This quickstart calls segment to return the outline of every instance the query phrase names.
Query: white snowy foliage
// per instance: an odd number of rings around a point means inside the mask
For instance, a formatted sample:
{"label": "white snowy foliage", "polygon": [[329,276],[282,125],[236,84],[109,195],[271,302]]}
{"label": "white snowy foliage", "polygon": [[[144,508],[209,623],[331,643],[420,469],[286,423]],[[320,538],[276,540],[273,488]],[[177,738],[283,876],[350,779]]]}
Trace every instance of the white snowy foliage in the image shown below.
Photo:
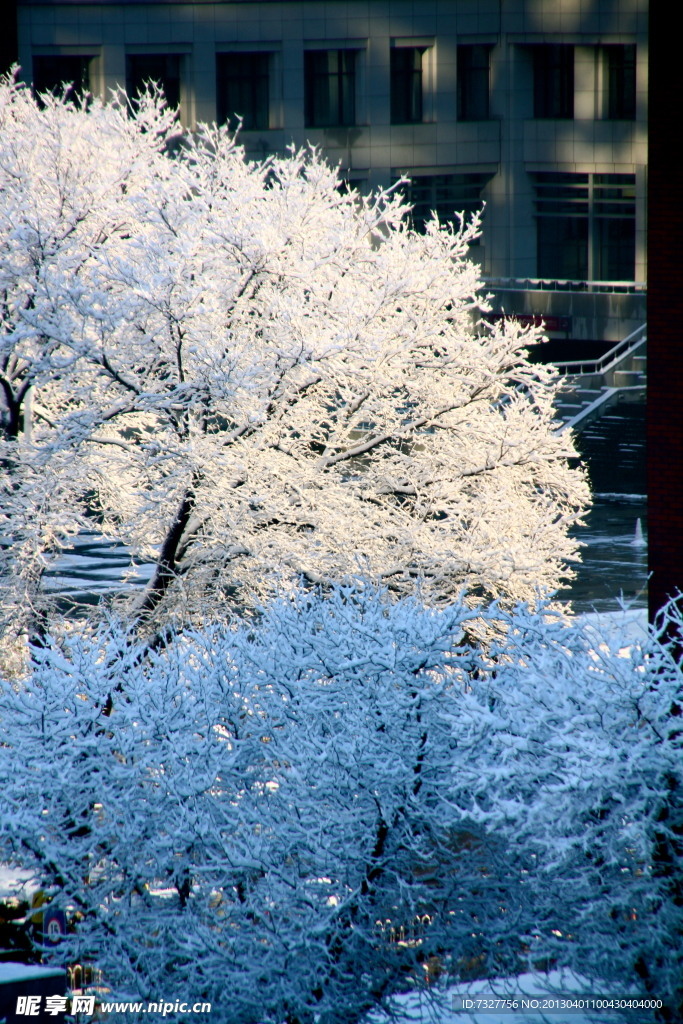
{"label": "white snowy foliage", "polygon": [[[136,231],[135,222],[122,197],[145,192],[163,139],[172,132],[174,117],[147,97],[134,119],[115,106],[92,105],[87,112],[48,95],[39,107],[28,90],[7,80],[0,81],[0,637],[5,629],[5,664],[14,639],[27,630],[27,619],[40,621],[45,610],[40,578],[49,561],[84,524],[84,496],[97,488],[91,465],[75,456],[79,436],[61,430],[59,420],[85,404],[80,399],[79,337],[82,332],[77,308],[79,292],[89,290],[94,256]],[[106,419],[107,406],[99,412]]]}
{"label": "white snowy foliage", "polygon": [[[335,589],[327,599],[302,592],[273,604],[258,623],[169,637],[164,649],[145,653],[114,632],[37,651],[33,676],[23,685],[6,685],[0,699],[0,810],[4,824],[0,858],[34,869],[38,880],[77,923],[60,956],[98,963],[114,991],[212,1001],[216,1018],[242,1024],[351,1023],[430,976],[510,976],[549,960],[602,982],[618,981],[679,1000],[683,922],[680,900],[683,765],[679,719],[683,680],[675,649],[655,638],[596,642],[596,636],[549,614],[520,609],[506,616],[509,628],[500,648],[481,653],[461,641],[474,612],[460,603],[438,611],[360,586]],[[680,615],[671,608],[668,629],[681,631]]]}
{"label": "white snowy foliage", "polygon": [[[509,323],[474,331],[481,282],[466,253],[479,227],[430,224],[423,236],[408,229],[401,195],[382,191],[368,198],[340,191],[338,174],[315,151],[250,163],[226,130],[207,127],[179,140],[173,118],[153,95],[131,116],[114,103],[83,108],[47,96],[41,110],[27,90],[7,82],[0,86],[0,292],[3,297],[0,342],[0,381],[5,397],[6,535],[25,519],[25,495],[11,471],[57,473],[65,533],[78,526],[87,507],[98,509],[105,529],[159,564],[141,610],[203,616],[217,595],[245,605],[302,575],[315,584],[364,572],[400,593],[410,593],[419,579],[425,600],[451,600],[465,585],[471,599],[533,600],[556,589],[578,547],[568,532],[586,507],[588,492],[583,473],[567,464],[575,452],[568,433],[557,434],[552,403],[559,385],[554,369],[528,363],[523,352],[540,334]],[[23,419],[30,387],[34,414]]]}

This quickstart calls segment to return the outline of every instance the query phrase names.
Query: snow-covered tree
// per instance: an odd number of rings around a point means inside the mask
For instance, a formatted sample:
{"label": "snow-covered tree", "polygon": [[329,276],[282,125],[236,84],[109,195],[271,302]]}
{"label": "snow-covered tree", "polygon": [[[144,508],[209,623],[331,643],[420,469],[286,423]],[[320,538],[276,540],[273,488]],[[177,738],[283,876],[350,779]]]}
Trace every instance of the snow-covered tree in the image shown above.
{"label": "snow-covered tree", "polygon": [[[527,363],[523,349],[539,335],[510,324],[475,328],[480,282],[466,252],[479,227],[431,223],[422,236],[408,229],[401,196],[383,191],[366,199],[339,189],[339,176],[313,151],[251,163],[225,130],[205,127],[173,146],[174,120],[151,95],[131,118],[116,103],[81,108],[51,97],[40,110],[26,90],[7,82],[2,88],[0,276],[5,299],[0,371],[7,399],[5,465],[17,459],[28,473],[56,472],[71,499],[59,499],[71,522],[87,508],[96,509],[104,527],[158,567],[138,611],[206,615],[209,595],[243,605],[300,576],[317,584],[364,572],[402,594],[419,584],[429,601],[450,600],[466,585],[471,599],[532,599],[557,587],[577,546],[567,533],[588,502],[584,476],[566,462],[575,452],[568,433],[557,434],[552,404],[559,382],[552,369]],[[20,434],[20,403],[33,390],[32,432]],[[20,494],[5,524],[9,535],[22,517]]]}
{"label": "snow-covered tree", "polygon": [[[59,956],[97,963],[114,992],[211,1001],[218,1020],[267,1024],[359,1021],[374,1005],[389,1008],[396,993],[437,978],[510,976],[543,962],[566,966],[593,980],[594,993],[618,986],[667,999],[674,1020],[682,1019],[683,911],[680,899],[683,765],[679,719],[683,679],[675,648],[655,639],[606,639],[543,613],[512,612],[501,645],[481,653],[460,641],[475,611],[459,605],[431,611],[408,599],[395,602],[367,587],[334,590],[326,599],[304,592],[271,605],[258,624],[179,636],[158,652],[142,654],[123,636],[104,634],[36,652],[35,672],[25,685],[6,685],[0,699],[0,808],[4,822],[0,858],[29,867],[76,927]],[[681,617],[672,608],[667,630],[680,633]]]}
{"label": "snow-covered tree", "polygon": [[[0,635],[7,626],[11,635],[25,631],[28,617],[38,629],[45,610],[40,584],[47,558],[83,526],[84,496],[94,488],[89,467],[73,457],[75,437],[64,432],[40,403],[46,400],[59,417],[78,406],[79,348],[63,341],[79,341],[77,303],[78,289],[87,285],[94,254],[134,234],[137,221],[126,200],[146,191],[154,174],[155,161],[174,138],[174,117],[148,96],[131,119],[120,106],[94,104],[87,110],[48,95],[39,106],[28,90],[6,79],[0,83]],[[65,336],[48,328],[62,323]]]}
{"label": "snow-covered tree", "polygon": [[[301,595],[297,603],[279,602],[256,633],[252,624],[236,632],[189,635],[144,663],[122,638],[75,645],[66,657],[57,650],[44,650],[32,681],[20,690],[8,686],[0,707],[3,854],[35,867],[45,886],[79,923],[68,955],[97,963],[114,990],[209,999],[219,1020],[238,1022],[352,1021],[405,986],[422,982],[432,954],[458,948],[458,959],[515,966],[520,945],[503,912],[509,888],[518,889],[508,867],[485,871],[494,854],[450,810],[449,784],[454,750],[448,714],[455,690],[462,692],[471,655],[447,656],[467,614],[460,607],[446,613],[426,612],[413,603],[388,608],[379,596],[339,591],[328,601]],[[484,943],[472,937],[474,914],[486,932]]]}

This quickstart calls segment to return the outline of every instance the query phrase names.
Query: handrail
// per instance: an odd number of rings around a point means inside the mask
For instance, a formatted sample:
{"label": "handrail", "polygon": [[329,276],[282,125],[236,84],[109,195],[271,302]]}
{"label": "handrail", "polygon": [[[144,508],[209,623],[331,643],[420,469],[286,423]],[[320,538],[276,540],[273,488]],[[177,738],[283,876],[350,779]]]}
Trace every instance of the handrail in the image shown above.
{"label": "handrail", "polygon": [[[646,324],[642,324],[624,339],[613,347],[598,360],[589,360],[569,361],[555,364],[560,373],[567,375],[576,375],[604,373],[621,359],[626,357],[647,341]],[[642,335],[635,340],[637,335]]]}
{"label": "handrail", "polygon": [[592,402],[570,419],[564,422],[555,432],[559,435],[570,429],[576,429],[583,421],[592,419],[595,414],[604,406],[609,406],[619,399],[624,393],[641,392],[645,390],[645,385],[637,385],[629,387],[615,387],[607,388]]}
{"label": "handrail", "polygon": [[615,388],[608,388],[602,392],[598,398],[585,407],[577,414],[570,419],[564,422],[555,432],[559,435],[568,430],[575,429],[578,424],[594,414],[601,407],[612,402],[619,389]]}
{"label": "handrail", "polygon": [[541,290],[548,291],[573,291],[595,293],[643,293],[647,291],[647,282],[619,281],[597,281],[562,279],[545,279],[523,278],[489,277],[482,280],[484,285],[502,290],[519,291]]}

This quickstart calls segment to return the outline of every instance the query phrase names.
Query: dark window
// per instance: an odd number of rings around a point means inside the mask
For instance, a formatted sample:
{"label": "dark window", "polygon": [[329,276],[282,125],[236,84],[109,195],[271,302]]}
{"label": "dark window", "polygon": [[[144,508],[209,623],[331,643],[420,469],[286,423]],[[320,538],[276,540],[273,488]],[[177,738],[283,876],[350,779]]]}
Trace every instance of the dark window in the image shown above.
{"label": "dark window", "polygon": [[311,50],[304,53],[305,120],[307,127],[329,127],[351,125],[355,124],[355,78],[356,52],[352,50]]}
{"label": "dark window", "polygon": [[627,174],[594,174],[593,179],[594,280],[633,281],[635,276],[635,176]]}
{"label": "dark window", "polygon": [[268,129],[269,122],[269,53],[224,53],[217,55],[217,115],[219,123],[223,124],[231,119],[242,118],[243,129]]}
{"label": "dark window", "polygon": [[544,172],[535,174],[537,233],[537,273],[539,278],[584,281],[633,281],[635,272],[635,175],[579,174]]}
{"label": "dark window", "polygon": [[538,216],[588,217],[589,212],[590,188],[589,174],[583,174],[548,172],[535,173],[536,211]]}
{"label": "dark window", "polygon": [[364,194],[367,189],[367,179],[353,176],[347,170],[346,175],[340,171],[340,175],[338,180],[337,189],[340,195],[356,195],[360,196]]}
{"label": "dark window", "polygon": [[589,278],[589,230],[590,182],[588,174],[545,172],[536,174],[537,258],[537,273],[540,278],[554,278],[583,281]]}
{"label": "dark window", "polygon": [[457,49],[457,99],[459,120],[484,120],[489,118],[489,83],[490,47],[483,45],[459,45]]}
{"label": "dark window", "polygon": [[412,176],[409,185],[405,187],[406,198],[413,207],[411,215],[412,226],[418,231],[424,231],[425,224],[431,217],[432,212],[436,212],[441,222],[458,222],[457,213],[464,213],[467,220],[472,213],[482,210],[481,192],[493,175],[489,173],[474,172],[470,173],[421,176]]}
{"label": "dark window", "polygon": [[588,218],[553,217],[538,218],[537,242],[538,248],[538,277],[543,278],[557,278],[565,280],[584,281],[588,279]]}
{"label": "dark window", "polygon": [[61,93],[65,85],[70,85],[78,96],[83,96],[88,92],[90,87],[89,72],[91,57],[81,56],[33,56],[33,86],[36,94],[48,92]]}
{"label": "dark window", "polygon": [[534,118],[572,119],[574,115],[574,49],[572,45],[539,45],[533,47],[534,65]]}
{"label": "dark window", "polygon": [[136,99],[145,89],[149,82],[157,83],[162,90],[169,107],[178,108],[180,101],[180,56],[172,54],[146,54],[142,55],[127,55],[126,89],[129,100]]}
{"label": "dark window", "polygon": [[423,96],[422,71],[423,49],[415,47],[397,47],[391,49],[391,124],[420,123],[423,117]]}
{"label": "dark window", "polygon": [[635,219],[621,219],[609,220],[597,219],[595,223],[596,235],[596,265],[594,279],[600,281],[633,281],[635,276]]}
{"label": "dark window", "polygon": [[607,115],[608,119],[629,120],[635,119],[636,89],[636,45],[610,45],[604,47],[605,73],[607,89]]}

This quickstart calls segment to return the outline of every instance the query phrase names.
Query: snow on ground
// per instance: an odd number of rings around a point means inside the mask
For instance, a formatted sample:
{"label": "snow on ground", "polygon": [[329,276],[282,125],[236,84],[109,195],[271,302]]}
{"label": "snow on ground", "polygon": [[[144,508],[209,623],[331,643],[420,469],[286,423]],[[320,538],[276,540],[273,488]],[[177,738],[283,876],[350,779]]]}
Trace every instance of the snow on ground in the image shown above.
{"label": "snow on ground", "polygon": [[[400,1008],[396,1015],[390,1016],[383,1013],[371,1014],[367,1024],[464,1024],[542,1024],[546,1021],[556,1024],[593,1024],[597,1021],[612,1024],[625,1018],[617,1014],[603,1011],[591,1013],[575,1009],[553,1012],[543,1010],[543,1002],[558,1001],[563,998],[577,1001],[588,996],[602,999],[618,995],[617,987],[604,984],[600,988],[572,972],[556,970],[545,974],[526,974],[513,978],[455,984],[437,995],[417,992],[408,994],[400,998]],[[520,1009],[503,1012],[491,1008],[482,1013],[454,1010],[454,1005],[460,1008],[466,999],[473,1003],[485,999],[489,1005],[499,1000],[516,1000],[521,1007],[521,1000],[527,997],[536,998],[540,1006],[532,1012],[524,1012]],[[628,1011],[628,1024],[634,1024],[653,1020],[653,1015],[647,1011]]]}
{"label": "snow on ground", "polygon": [[647,614],[647,608],[637,608],[605,612],[598,612],[584,613],[576,616],[577,622],[585,624],[587,632],[594,632],[607,640],[622,631],[629,638],[642,640],[647,634],[648,629]]}
{"label": "snow on ground", "polygon": [[58,977],[64,977],[64,968],[58,967],[32,964],[28,965],[16,962],[0,962],[0,985],[27,981],[31,980]]}

